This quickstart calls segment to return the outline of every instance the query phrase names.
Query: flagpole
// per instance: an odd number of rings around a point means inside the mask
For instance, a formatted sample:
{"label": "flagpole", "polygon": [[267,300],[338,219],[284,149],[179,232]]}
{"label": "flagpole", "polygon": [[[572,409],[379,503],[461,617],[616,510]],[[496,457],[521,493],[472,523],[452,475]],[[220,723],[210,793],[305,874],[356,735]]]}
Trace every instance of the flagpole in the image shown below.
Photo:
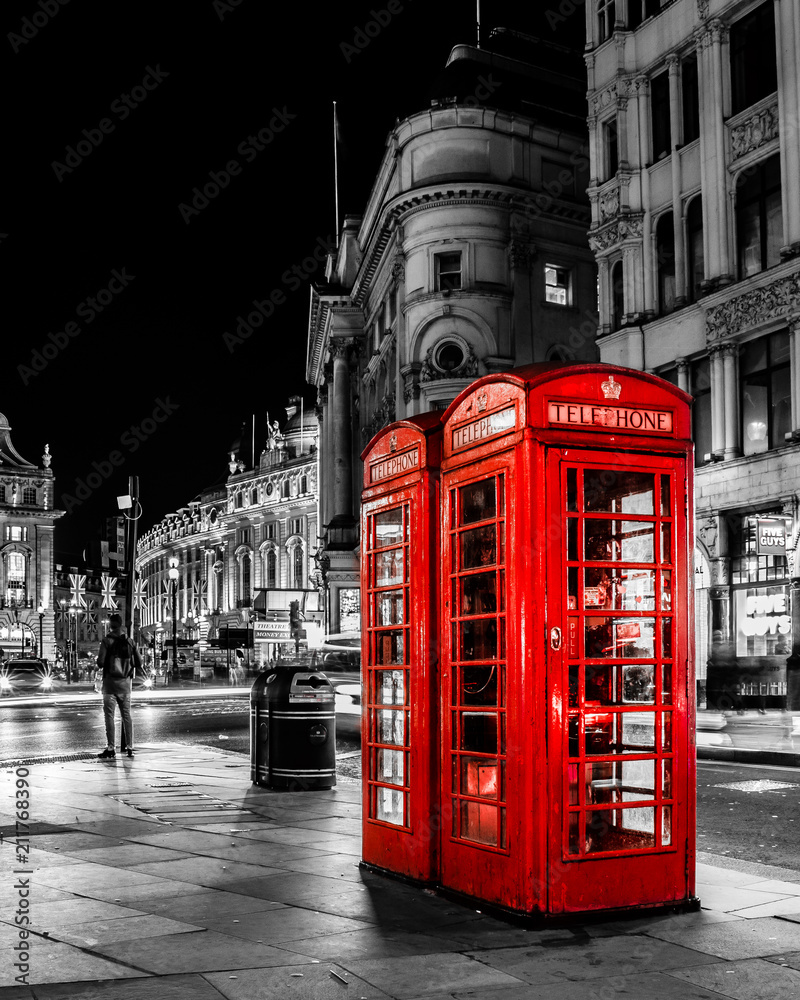
{"label": "flagpole", "polygon": [[253,414],[252,419],[252,436],[251,459],[251,468],[255,469],[255,414]]}
{"label": "flagpole", "polygon": [[337,110],[337,102],[333,100],[333,128],[334,150],[334,183],[335,205],[335,236],[337,248],[339,239],[339,211],[338,188],[338,133]]}
{"label": "flagpole", "polygon": [[476,0],[477,28],[477,44],[476,46],[479,50],[481,46],[480,30],[481,22],[481,9],[480,0]]}

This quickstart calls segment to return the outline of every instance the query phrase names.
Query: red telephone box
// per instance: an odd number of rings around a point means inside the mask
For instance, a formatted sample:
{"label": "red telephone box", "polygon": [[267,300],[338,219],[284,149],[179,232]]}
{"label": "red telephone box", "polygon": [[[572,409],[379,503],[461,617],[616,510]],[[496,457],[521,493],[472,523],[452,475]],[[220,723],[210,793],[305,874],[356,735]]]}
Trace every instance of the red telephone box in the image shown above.
{"label": "red telephone box", "polygon": [[[402,662],[412,667],[410,750],[423,762],[431,749],[440,759],[419,772],[416,805],[441,819],[438,855],[429,855],[428,876],[448,891],[519,913],[549,917],[599,910],[694,906],[695,781],[693,660],[691,647],[692,457],[689,395],[652,375],[608,365],[534,365],[480,379],[463,391],[443,414],[427,414],[429,438],[438,415],[442,424],[440,498],[422,485],[422,468],[379,493],[373,470],[397,435],[397,455],[413,446],[394,424],[375,439],[366,453],[362,584],[365,601],[365,672],[370,680],[364,778],[370,788],[395,787],[378,777],[376,727],[381,705],[375,686],[386,661],[374,646],[382,630],[377,616],[379,515],[405,505],[424,530],[426,505],[431,512],[426,544],[405,546],[411,536],[396,516],[392,547],[404,550],[403,572],[410,588],[411,632],[418,645]],[[374,792],[365,790],[365,860],[416,878],[407,863],[422,847],[396,852],[399,832],[389,837],[375,815]],[[434,479],[436,459],[432,447],[427,454],[427,476]],[[435,672],[430,652],[438,636],[440,659]],[[431,683],[412,688],[415,669]],[[438,562],[435,587],[427,575]]]}
{"label": "red telephone box", "polygon": [[436,739],[438,686],[436,676],[438,634],[437,629],[435,575],[438,571],[438,481],[441,446],[441,413],[430,413],[392,424],[377,434],[363,454],[364,476],[361,523],[362,663],[363,714],[362,718],[363,860],[373,865],[426,883],[438,878],[438,760]]}
{"label": "red telephone box", "polygon": [[441,885],[516,911],[546,915],[669,905],[694,902],[695,789],[693,676],[691,643],[692,459],[689,395],[653,376],[608,365],[533,366],[480,379],[459,396],[443,415],[441,635],[451,639],[441,644],[442,802]]}

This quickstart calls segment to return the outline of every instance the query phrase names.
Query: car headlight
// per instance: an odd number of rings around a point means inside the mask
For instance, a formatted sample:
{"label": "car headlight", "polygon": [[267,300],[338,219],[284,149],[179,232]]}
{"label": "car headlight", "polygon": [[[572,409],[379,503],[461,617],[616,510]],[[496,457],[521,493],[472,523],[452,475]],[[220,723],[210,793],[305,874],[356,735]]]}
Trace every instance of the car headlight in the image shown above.
{"label": "car headlight", "polygon": [[49,676],[43,677],[41,686],[43,690],[47,690],[51,689],[53,685],[53,679]]}
{"label": "car headlight", "polygon": [[148,688],[153,688],[153,679],[150,675],[144,679],[143,683],[143,687]]}
{"label": "car headlight", "polygon": [[0,690],[9,690],[11,687],[11,683],[10,679],[6,676],[2,676],[0,679]]}

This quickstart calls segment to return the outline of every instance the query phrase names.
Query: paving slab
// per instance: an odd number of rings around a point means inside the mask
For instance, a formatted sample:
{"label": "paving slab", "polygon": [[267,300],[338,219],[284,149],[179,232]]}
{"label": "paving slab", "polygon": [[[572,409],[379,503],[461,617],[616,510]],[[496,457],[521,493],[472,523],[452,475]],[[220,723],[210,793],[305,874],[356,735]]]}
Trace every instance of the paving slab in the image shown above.
{"label": "paving slab", "polygon": [[83,848],[72,852],[72,858],[103,864],[124,867],[128,867],[143,863],[166,860],[179,860],[190,856],[190,852],[167,849],[144,844],[118,841],[114,847]]}
{"label": "paving slab", "polygon": [[96,920],[105,921],[136,915],[144,915],[143,911],[139,911],[134,907],[76,896],[68,900],[50,902],[40,910],[35,906],[36,900],[34,895],[31,905],[31,923],[34,928],[53,932],[63,929],[67,929],[73,924]]}
{"label": "paving slab", "polygon": [[309,966],[298,972],[297,967],[262,969],[240,969],[235,976],[215,975],[206,975],[205,979],[219,990],[220,994],[228,1000],[272,1000],[279,997],[294,1000],[340,1000],[344,997],[361,997],[365,1000],[388,1000],[394,994],[386,994],[341,966],[327,964],[323,965]]}
{"label": "paving slab", "polygon": [[229,883],[249,879],[258,879],[273,874],[285,874],[281,869],[236,862],[223,859],[195,856],[175,861],[163,861],[133,866],[127,869],[127,873],[145,875],[150,878],[156,877],[182,881],[203,886],[229,888]]}
{"label": "paving slab", "polygon": [[[294,907],[244,914],[239,919],[230,914],[215,919],[208,916],[203,923],[211,930],[245,940],[268,942],[272,944],[310,938],[314,936],[338,933],[363,929],[366,924],[362,921],[319,911]],[[312,952],[310,957],[318,957]]]}
{"label": "paving slab", "polygon": [[[37,874],[37,882],[57,888],[73,889],[79,891],[85,887],[141,884],[156,881],[156,876],[131,869],[125,869],[86,862],[81,864],[42,869]],[[177,865],[183,862],[172,862]]]}
{"label": "paving slab", "polygon": [[694,926],[684,928],[677,926],[671,928],[655,927],[648,933],[654,938],[688,947],[712,956],[732,960],[751,958],[762,958],[796,950],[798,943],[798,929],[792,922],[773,917],[750,918],[700,927]]}
{"label": "paving slab", "polygon": [[[674,979],[663,973],[651,973],[645,975],[613,977],[593,980],[587,988],[587,982],[571,982],[536,984],[502,990],[482,990],[466,992],[456,992],[450,995],[457,1000],[611,1000],[627,998],[631,1000],[726,1000],[727,996],[716,992],[712,994],[707,988]],[[410,1000],[422,1000],[422,996]]]}
{"label": "paving slab", "polygon": [[436,952],[431,954],[348,962],[347,967],[349,971],[398,1000],[431,995],[451,994],[457,991],[474,991],[483,988],[519,987],[523,982],[512,974],[492,967],[463,954]]}
{"label": "paving slab", "polygon": [[220,890],[206,891],[187,895],[141,901],[137,904],[148,912],[160,914],[178,920],[183,920],[196,923],[200,926],[206,926],[206,920],[217,921],[228,915],[244,919],[245,915],[255,912],[261,912],[287,908],[282,903]]}
{"label": "paving slab", "polygon": [[122,886],[117,884],[89,887],[82,887],[80,895],[110,902],[117,902],[135,906],[138,901],[148,901],[166,898],[182,898],[190,895],[208,893],[208,887],[192,885],[188,883],[174,880],[156,878],[152,881],[140,884]]}
{"label": "paving slab", "polygon": [[282,942],[280,947],[304,955],[311,955],[321,961],[335,961],[347,964],[353,961],[365,961],[380,955],[384,958],[395,958],[449,952],[459,952],[463,950],[462,943],[439,936],[433,936],[426,931],[414,933],[395,928],[389,928],[373,925],[361,930]]}
{"label": "paving slab", "polygon": [[[787,894],[759,889],[755,889],[751,883],[746,886],[720,886],[704,884],[697,884],[697,895],[701,898],[702,906],[715,911],[730,912],[739,911],[749,907],[756,907],[765,903],[769,903],[787,898]],[[755,883],[759,885],[764,883]]]}
{"label": "paving slab", "polygon": [[745,961],[729,962],[684,970],[670,970],[669,975],[685,983],[690,983],[706,990],[713,990],[733,1000],[796,1000],[800,993],[800,971],[761,960],[755,959]]}
{"label": "paving slab", "polygon": [[714,957],[690,949],[642,935],[631,935],[620,938],[591,938],[587,936],[582,940],[578,937],[572,947],[550,946],[552,942],[543,942],[535,946],[484,950],[467,954],[493,968],[500,969],[521,980],[532,984],[567,980],[580,981],[607,978],[611,976],[638,975],[646,972],[713,963]]}
{"label": "paving slab", "polygon": [[312,958],[267,945],[212,931],[202,931],[139,941],[120,942],[96,946],[95,952],[112,960],[156,975],[227,970],[276,966],[311,964]]}
{"label": "paving slab", "polygon": [[201,927],[161,916],[142,914],[108,920],[96,920],[69,925],[68,929],[51,930],[50,937],[76,946],[83,949],[94,950],[96,946],[121,941],[139,940],[198,931]]}
{"label": "paving slab", "polygon": [[[220,993],[200,975],[179,975],[175,976],[150,977],[133,980],[46,986],[39,986],[36,990],[36,1000],[121,1000],[220,1000]],[[15,1000],[11,997],[7,998],[0,991],[0,1000]]]}

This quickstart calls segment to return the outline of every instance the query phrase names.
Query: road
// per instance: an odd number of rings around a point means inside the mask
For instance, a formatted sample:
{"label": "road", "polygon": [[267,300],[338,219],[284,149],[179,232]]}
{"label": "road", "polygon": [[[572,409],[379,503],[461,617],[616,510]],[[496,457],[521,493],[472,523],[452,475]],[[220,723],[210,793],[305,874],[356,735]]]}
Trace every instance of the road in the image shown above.
{"label": "road", "polygon": [[[800,823],[800,769],[699,760],[698,764],[698,828],[697,845],[699,851],[800,870],[798,843]],[[26,705],[0,702],[0,762],[28,757],[55,756],[102,749],[105,743],[102,710],[97,698],[75,705]],[[181,701],[133,705],[136,743],[177,742],[218,747],[249,755],[249,701],[247,697],[222,697],[211,700],[188,698]],[[337,770],[351,776],[360,776],[359,743],[351,739],[337,739]]]}

